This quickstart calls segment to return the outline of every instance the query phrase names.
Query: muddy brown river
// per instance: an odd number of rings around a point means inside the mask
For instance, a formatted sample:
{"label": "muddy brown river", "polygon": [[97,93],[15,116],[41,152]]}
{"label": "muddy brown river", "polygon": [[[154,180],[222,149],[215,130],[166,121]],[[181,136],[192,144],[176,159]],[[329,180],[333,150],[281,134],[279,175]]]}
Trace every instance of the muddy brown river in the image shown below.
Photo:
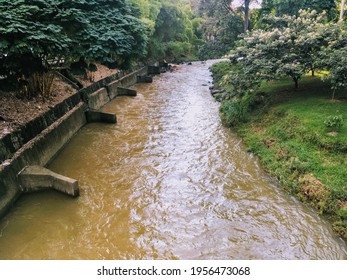
{"label": "muddy brown river", "polygon": [[247,152],[240,138],[221,124],[218,113],[219,104],[210,96],[208,85],[211,80],[208,68],[211,62],[182,66],[174,72],[156,76],[153,84],[137,84],[138,97],[119,97],[105,106],[102,110],[117,113],[118,124],[89,124],[79,132],[49,166],[53,171],[80,180],[80,198],[74,199],[56,192],[44,192],[22,196],[10,213],[0,221],[0,259],[346,259],[347,246],[333,234],[330,224],[310,209],[283,192],[278,184],[263,171],[256,157]]}

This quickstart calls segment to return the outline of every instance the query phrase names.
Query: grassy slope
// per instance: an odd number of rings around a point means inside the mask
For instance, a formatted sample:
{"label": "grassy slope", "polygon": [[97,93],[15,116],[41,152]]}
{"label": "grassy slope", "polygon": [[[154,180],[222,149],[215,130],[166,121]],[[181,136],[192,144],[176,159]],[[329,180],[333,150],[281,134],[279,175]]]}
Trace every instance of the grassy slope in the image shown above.
{"label": "grassy slope", "polygon": [[[347,121],[347,90],[338,92],[336,96],[338,101],[332,103],[331,98],[332,91],[329,86],[321,81],[320,78],[307,76],[300,81],[299,90],[295,91],[293,83],[290,79],[284,79],[263,84],[260,90],[271,97],[272,102],[267,109],[252,112],[247,122],[240,124],[236,128],[245,141],[251,151],[259,156],[264,166],[270,174],[276,176],[284,187],[303,201],[309,203],[321,213],[329,215],[338,234],[347,239]],[[346,123],[335,136],[329,135],[329,130],[323,123],[329,115],[342,115]]]}

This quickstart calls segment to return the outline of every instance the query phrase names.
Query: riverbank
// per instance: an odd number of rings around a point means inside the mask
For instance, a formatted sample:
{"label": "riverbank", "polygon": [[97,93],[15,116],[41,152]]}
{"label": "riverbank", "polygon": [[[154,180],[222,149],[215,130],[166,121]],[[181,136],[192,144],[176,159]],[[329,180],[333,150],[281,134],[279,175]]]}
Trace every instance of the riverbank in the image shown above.
{"label": "riverbank", "polygon": [[[347,240],[347,172],[346,168],[347,160],[346,156],[347,146],[347,125],[340,127],[327,127],[328,116],[342,117],[342,122],[347,119],[347,111],[346,90],[338,92],[334,100],[331,99],[331,90],[329,85],[322,82],[319,77],[313,77],[307,76],[302,79],[299,90],[294,90],[293,84],[290,79],[285,79],[264,83],[259,90],[259,95],[265,101],[251,112],[248,112],[244,122],[239,123],[233,127],[242,137],[247,146],[249,151],[257,155],[260,159],[264,167],[271,175],[276,177],[287,191],[298,198],[303,202],[310,205],[320,213],[327,216],[332,223],[334,229],[337,234]],[[224,88],[221,82],[223,73],[214,73],[214,84],[226,91],[231,90]]]}
{"label": "riverbank", "polygon": [[[26,122],[13,131],[9,131],[1,137],[0,150],[0,217],[2,217],[12,206],[21,194],[36,190],[36,179],[29,189],[22,186],[22,182],[19,175],[22,170],[29,166],[46,166],[52,159],[86,123],[97,121],[116,122],[116,115],[113,113],[103,113],[98,111],[101,107],[117,96],[128,95],[127,87],[132,85],[147,78],[152,78],[146,75],[153,72],[157,68],[148,66],[149,67],[143,67],[129,74],[117,73],[106,77],[80,90],[75,92],[54,106],[48,105],[48,110],[43,113],[39,112],[32,114],[29,110],[23,113],[26,118]],[[41,181],[39,187],[55,187],[49,183],[41,186]],[[30,100],[28,105],[37,106],[34,100]],[[18,108],[14,107],[12,109],[18,112]],[[49,98],[48,104],[54,101]],[[130,96],[134,96],[133,91]],[[66,91],[62,96],[66,95]]]}
{"label": "riverbank", "polygon": [[[71,85],[67,83],[59,77],[55,76],[53,81],[52,92],[48,98],[44,99],[40,96],[34,98],[30,100],[23,98],[19,98],[17,93],[12,91],[12,92],[0,90],[0,138],[24,125],[38,116],[43,114],[59,103],[68,98],[77,91]],[[93,77],[92,81],[96,82],[108,76],[118,73],[119,69],[110,69],[105,66],[98,64],[97,67],[97,71],[93,72]],[[86,87],[92,83],[91,80],[85,79],[81,76],[77,76],[78,80]]]}

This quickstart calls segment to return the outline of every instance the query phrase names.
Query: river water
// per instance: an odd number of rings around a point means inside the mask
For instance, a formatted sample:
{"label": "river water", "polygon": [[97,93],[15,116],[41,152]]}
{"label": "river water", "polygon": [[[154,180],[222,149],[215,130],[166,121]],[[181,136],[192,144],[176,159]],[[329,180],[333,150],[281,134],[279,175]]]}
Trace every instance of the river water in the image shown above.
{"label": "river water", "polygon": [[156,76],[153,84],[139,84],[134,87],[138,92],[138,97],[119,97],[105,106],[104,111],[117,113],[118,124],[89,124],[80,131],[48,167],[61,174],[80,180],[80,198],[74,199],[53,191],[27,195],[23,196],[8,215],[0,223],[0,259],[345,259],[347,254],[346,244],[334,236],[329,224],[314,212],[283,192],[277,183],[263,172],[256,157],[246,152],[241,140],[229,129],[222,127],[218,113],[218,103],[210,96],[208,86],[211,81],[208,64],[197,63],[179,67],[176,71]]}

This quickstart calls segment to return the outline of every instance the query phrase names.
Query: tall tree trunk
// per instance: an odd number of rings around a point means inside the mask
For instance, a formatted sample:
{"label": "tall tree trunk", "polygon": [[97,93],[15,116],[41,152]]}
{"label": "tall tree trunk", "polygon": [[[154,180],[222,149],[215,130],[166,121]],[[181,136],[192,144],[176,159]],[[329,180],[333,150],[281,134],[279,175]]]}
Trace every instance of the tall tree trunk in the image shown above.
{"label": "tall tree trunk", "polygon": [[[249,28],[249,21],[250,3],[253,1],[251,0],[243,0],[242,3],[243,3],[244,13],[244,32],[247,32]],[[234,13],[234,9],[232,5],[232,2],[235,0],[223,0],[223,5],[229,12]]]}
{"label": "tall tree trunk", "polygon": [[295,82],[295,90],[297,90],[299,85],[298,82],[299,82],[299,78],[297,77],[293,77],[293,81]]}
{"label": "tall tree trunk", "polygon": [[249,28],[249,8],[251,0],[246,0],[244,1],[245,17],[244,28],[244,32],[247,32]]}
{"label": "tall tree trunk", "polygon": [[339,21],[342,22],[344,17],[345,2],[345,0],[342,0],[341,2],[341,6],[340,17]]}

